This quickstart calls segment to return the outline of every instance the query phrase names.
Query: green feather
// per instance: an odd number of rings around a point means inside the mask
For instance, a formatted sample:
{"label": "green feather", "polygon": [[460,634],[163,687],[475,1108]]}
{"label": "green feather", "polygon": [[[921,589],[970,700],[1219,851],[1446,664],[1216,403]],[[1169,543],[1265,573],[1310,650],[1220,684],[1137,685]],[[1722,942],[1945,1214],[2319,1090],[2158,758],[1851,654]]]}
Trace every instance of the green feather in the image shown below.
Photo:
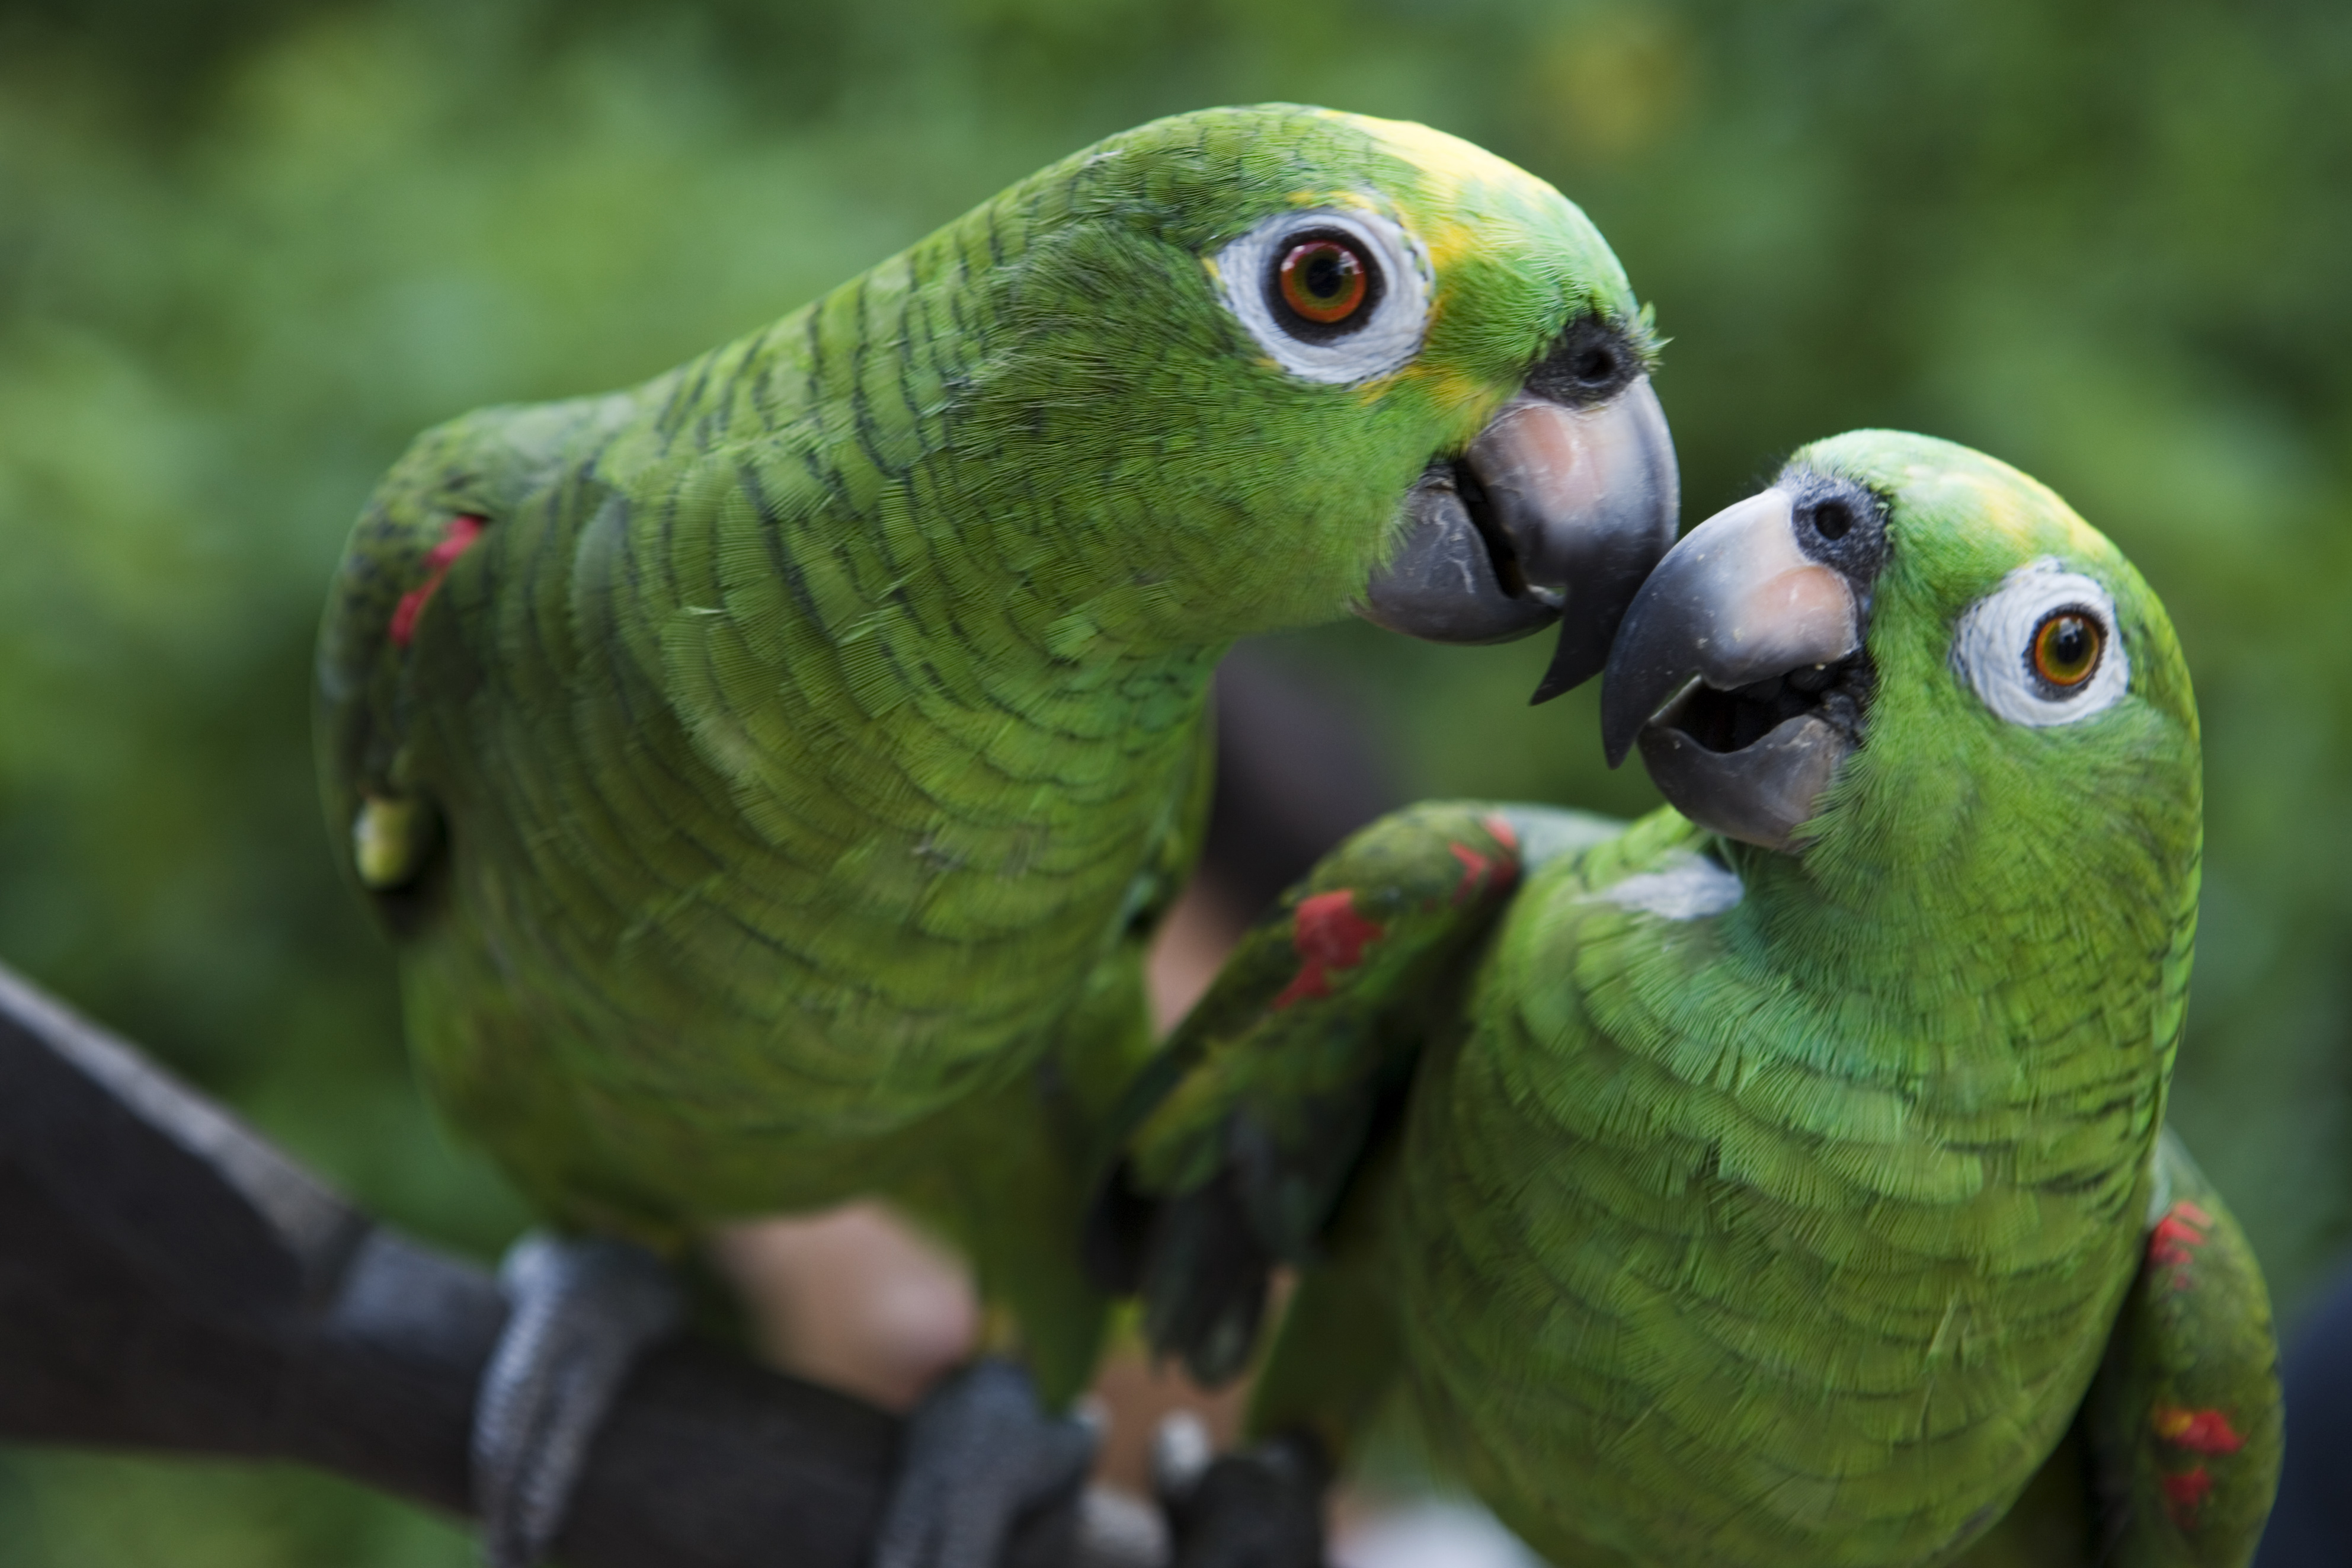
{"label": "green feather", "polygon": [[[1167,1093],[1137,1124],[1129,1171],[1194,1257],[1214,1256],[1217,1231],[1253,1228],[1265,1171],[1362,1164],[1355,1188],[1325,1195],[1284,1256],[1330,1258],[1308,1274],[1260,1388],[1260,1427],[1308,1426],[1342,1449],[1389,1380],[1404,1377],[1431,1441],[1517,1531],[1561,1564],[1930,1565],[1953,1561],[2048,1474],[2004,1540],[2022,1552],[2075,1531],[2070,1562],[2088,1564],[2110,1536],[2124,1564],[2244,1563],[2275,1486],[2279,1405],[2262,1279],[2225,1210],[2159,1132],[2193,943],[2201,826],[2198,725],[2185,666],[2161,606],[2126,561],[2045,489],[1985,457],[1925,438],[1867,432],[1808,447],[1795,461],[1863,482],[1887,502],[1887,563],[1874,584],[1866,645],[1875,679],[1864,736],[1789,855],[1714,838],[1669,809],[1534,869],[1503,910],[1433,906],[1383,943],[1465,952],[1449,980],[1376,965],[1319,1020],[1269,1003],[1266,966],[1237,968],[1212,992],[1147,1084]],[[1954,665],[1955,625],[2011,571],[2051,557],[2112,594],[2131,674],[2121,700],[2080,722],[2032,729],[1996,716]],[[1411,881],[1407,857],[1438,875],[1450,854],[1412,815],[1375,826],[1316,872],[1309,888]],[[2204,1205],[2192,1296],[2141,1272],[2164,1193]],[[1368,1145],[1363,1122],[1302,1124],[1291,1114],[1400,1074],[1414,1073],[1401,1135]],[[1149,1321],[1193,1330],[1208,1282],[1145,1262]],[[2181,1445],[2218,1421],[2244,1441],[2210,1457],[2200,1505],[2168,1512],[2166,1485],[2200,1458]],[[1710,900],[1663,900],[1665,885],[1705,887]],[[1274,1128],[1274,1157],[1235,1128]]]}
{"label": "green feather", "polygon": [[[390,473],[357,528],[330,603],[320,651],[320,754],[330,815],[400,942],[409,1031],[433,1097],[562,1220],[671,1242],[705,1219],[890,1194],[972,1248],[990,1292],[1014,1308],[1055,1392],[1084,1377],[1100,1313],[1068,1247],[1101,1114],[1148,1041],[1139,976],[1144,941],[1193,859],[1206,796],[1203,718],[1211,669],[1233,637],[1344,614],[1391,546],[1400,498],[1433,456],[1460,449],[1572,319],[1595,313],[1645,339],[1617,262],[1575,206],[1500,160],[1420,128],[1274,105],[1179,116],[1110,139],[1026,180],[800,311],[625,393],[542,406],[484,410],[425,434]],[[1267,215],[1331,202],[1379,211],[1419,234],[1433,265],[1431,323],[1419,353],[1395,373],[1357,386],[1302,382],[1268,361],[1219,298],[1208,259]],[[459,517],[487,521],[472,546],[442,561]]]}

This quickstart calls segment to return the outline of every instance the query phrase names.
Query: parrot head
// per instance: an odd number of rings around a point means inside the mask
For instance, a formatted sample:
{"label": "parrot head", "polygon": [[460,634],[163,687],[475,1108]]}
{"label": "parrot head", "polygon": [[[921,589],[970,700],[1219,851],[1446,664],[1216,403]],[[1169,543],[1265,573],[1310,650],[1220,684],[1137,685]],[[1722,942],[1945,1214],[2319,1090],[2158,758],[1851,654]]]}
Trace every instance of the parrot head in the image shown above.
{"label": "parrot head", "polygon": [[1648,379],[1654,340],[1614,257],[1583,213],[1544,182],[1474,146],[1421,126],[1276,104],[1181,114],[1109,139],[1016,186],[973,216],[990,226],[980,276],[992,348],[960,387],[959,403],[989,467],[964,486],[1043,523],[1056,570],[1094,596],[1076,607],[1089,630],[1193,642],[1322,621],[1348,608],[1392,629],[1446,642],[1496,642],[1562,623],[1561,646],[1539,699],[1598,672],[1623,607],[1674,538],[1678,481],[1667,427]]}
{"label": "parrot head", "polygon": [[2198,719],[2185,663],[2163,607],[2128,561],[2047,489],[2006,465],[1950,442],[1864,430],[1801,448],[1767,489],[1715,515],[1680,540],[1635,596],[1609,659],[1602,696],[1604,741],[1613,766],[1637,741],[1654,782],[1685,816],[1727,837],[1813,860],[1939,863],[1984,845],[2063,877],[2090,873],[2084,858],[2134,843],[2162,853],[2169,874],[2193,864],[2200,790]]}

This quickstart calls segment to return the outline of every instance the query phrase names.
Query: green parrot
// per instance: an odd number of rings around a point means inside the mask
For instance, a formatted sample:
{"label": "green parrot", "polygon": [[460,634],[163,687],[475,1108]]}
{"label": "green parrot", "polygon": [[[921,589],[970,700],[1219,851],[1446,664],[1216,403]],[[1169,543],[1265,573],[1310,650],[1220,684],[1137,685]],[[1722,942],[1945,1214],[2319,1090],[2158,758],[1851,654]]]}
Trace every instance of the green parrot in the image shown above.
{"label": "green parrot", "polygon": [[[423,436],[385,478],[355,529],[328,602],[318,659],[318,750],[329,818],[396,944],[409,1037],[429,1095],[562,1228],[509,1255],[510,1320],[479,1400],[475,1470],[493,1562],[528,1563],[553,1541],[578,1459],[630,1357],[677,1318],[659,1265],[710,1220],[886,1195],[965,1249],[999,1328],[1057,1407],[1087,1380],[1106,1316],[1075,1247],[1107,1112],[1149,1048],[1143,950],[1195,857],[1210,778],[1203,719],[1212,668],[1235,637],[1359,614],[1435,640],[1490,642],[1560,625],[1548,690],[1597,673],[1625,604],[1674,538],[1672,444],[1648,378],[1654,340],[1614,257],[1580,211],[1542,181],[1428,128],[1277,104],[1183,114],[1113,137],[1046,169],[776,323],[625,393],[467,415]],[[1023,1427],[1025,1384],[976,1373],[921,1409],[877,1563],[987,1563],[1012,1511],[1084,1467],[1065,1426]]]}
{"label": "green parrot", "polygon": [[1254,934],[1135,1088],[1127,1148],[1089,1237],[1099,1270],[1143,1290],[1150,1337],[1213,1383],[1249,1364],[1269,1267],[1305,1267],[1254,1397],[1258,1448],[1222,1461],[1199,1486],[1255,1484],[1263,1507],[1249,1531],[1198,1529],[1178,1561],[1189,1566],[1318,1563],[1313,1492],[1392,1385],[1403,1388],[1430,1448],[1549,1559],[1612,1568],[1873,1568],[1952,1563],[2235,1566],[2251,1559],[2277,1481],[2282,1425],[2267,1293],[2242,1231],[2162,1123],[2189,977],[2201,838],[2199,725],[2186,667],[2162,607],[2130,563],[2046,489],[1983,455],[1918,436],[1862,431],[1802,448],[1768,489],[1685,535],[1639,592],[1609,657],[1601,711],[1612,762],[1635,742],[1671,806],[1630,826],[1518,805],[1428,805],[1383,819],[1333,853]]}

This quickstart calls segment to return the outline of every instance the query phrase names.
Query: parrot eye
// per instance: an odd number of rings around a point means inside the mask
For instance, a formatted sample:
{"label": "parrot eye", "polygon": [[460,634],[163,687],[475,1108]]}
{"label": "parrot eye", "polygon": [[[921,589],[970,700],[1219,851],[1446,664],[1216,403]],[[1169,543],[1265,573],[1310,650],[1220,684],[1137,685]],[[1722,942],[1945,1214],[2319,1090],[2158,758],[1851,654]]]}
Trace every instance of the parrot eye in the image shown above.
{"label": "parrot eye", "polygon": [[1364,307],[1373,300],[1380,274],[1348,236],[1334,233],[1293,235],[1277,266],[1270,292],[1278,303],[1277,321],[1286,311],[1297,321],[1285,322],[1297,335],[1316,342],[1318,329],[1340,328],[1366,312]]}
{"label": "parrot eye", "polygon": [[2035,727],[2071,723],[2100,712],[2121,698],[2128,687],[2128,661],[2113,631],[2116,620],[2111,598],[2100,584],[2046,557],[2011,573],[1994,592],[1970,607],[1960,619],[1953,645],[1953,664],[1990,710],[2011,722]]}
{"label": "parrot eye", "polygon": [[2035,673],[2050,687],[2070,691],[2079,687],[2095,673],[2105,641],[2104,631],[2097,620],[2080,609],[2068,608],[2047,615],[2037,630],[2032,646],[2032,664]]}
{"label": "parrot eye", "polygon": [[1327,209],[1277,214],[1226,246],[1209,264],[1224,303],[1276,365],[1296,377],[1315,383],[1349,384],[1392,373],[1417,353],[1427,317],[1433,269],[1419,242],[1394,222],[1375,213]]}

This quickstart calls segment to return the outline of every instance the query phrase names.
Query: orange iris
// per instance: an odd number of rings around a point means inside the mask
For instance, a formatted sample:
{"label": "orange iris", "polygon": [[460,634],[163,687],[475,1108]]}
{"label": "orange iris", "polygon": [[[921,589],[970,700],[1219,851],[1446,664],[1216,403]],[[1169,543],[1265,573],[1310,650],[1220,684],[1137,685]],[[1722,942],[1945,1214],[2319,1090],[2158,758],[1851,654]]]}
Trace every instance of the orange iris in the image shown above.
{"label": "orange iris", "polygon": [[2076,612],[2062,611],[2047,617],[2036,631],[2031,652],[2037,675],[2052,685],[2062,688],[2078,687],[2095,671],[2103,649],[2104,633],[2096,620]]}
{"label": "orange iris", "polygon": [[1333,324],[1346,320],[1361,307],[1369,289],[1369,272],[1363,259],[1353,247],[1337,239],[1318,237],[1293,246],[1281,262],[1279,284],[1284,303],[1304,319],[1320,324]]}

